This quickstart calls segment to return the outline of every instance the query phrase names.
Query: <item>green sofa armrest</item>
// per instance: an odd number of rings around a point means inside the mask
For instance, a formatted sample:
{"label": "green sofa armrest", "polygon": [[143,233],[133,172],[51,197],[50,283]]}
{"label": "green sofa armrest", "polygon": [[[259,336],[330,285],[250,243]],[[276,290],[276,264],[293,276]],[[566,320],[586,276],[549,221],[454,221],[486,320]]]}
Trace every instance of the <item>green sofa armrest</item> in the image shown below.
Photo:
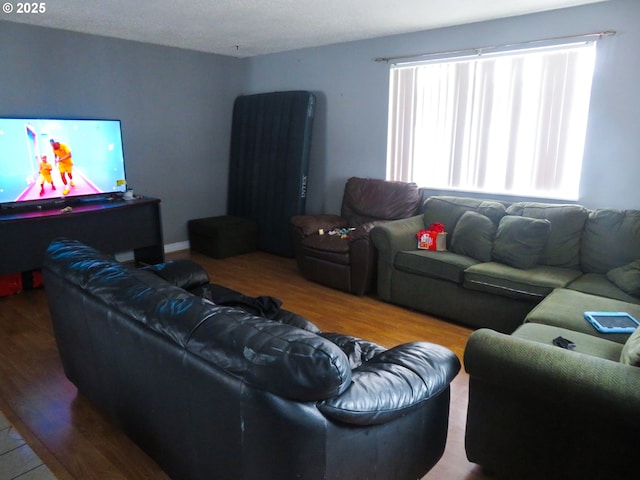
{"label": "green sofa armrest", "polygon": [[572,405],[586,411],[606,412],[612,420],[640,427],[640,368],[626,365],[593,356],[503,334],[487,329],[476,330],[469,338],[464,355],[465,368],[470,377],[505,390],[509,390],[554,404]]}
{"label": "green sofa armrest", "polygon": [[370,233],[371,240],[378,251],[378,285],[377,292],[381,299],[389,302],[391,298],[391,281],[395,257],[397,252],[405,250],[413,250],[417,249],[417,239],[416,234],[425,227],[424,224],[423,215],[417,215],[412,217],[383,223],[374,227]]}
{"label": "green sofa armrest", "polygon": [[392,259],[398,251],[417,249],[417,239],[416,235],[424,226],[423,215],[417,215],[408,218],[386,222],[378,225],[371,231],[372,240],[381,255]]}

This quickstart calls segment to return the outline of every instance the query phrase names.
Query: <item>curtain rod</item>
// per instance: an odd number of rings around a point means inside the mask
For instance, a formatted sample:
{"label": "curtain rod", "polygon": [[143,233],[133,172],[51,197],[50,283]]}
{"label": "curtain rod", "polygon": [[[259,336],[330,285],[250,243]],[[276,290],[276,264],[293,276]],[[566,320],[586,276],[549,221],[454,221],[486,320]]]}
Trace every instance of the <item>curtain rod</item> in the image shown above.
{"label": "curtain rod", "polygon": [[534,40],[508,44],[496,45],[448,51],[425,53],[421,53],[410,55],[405,55],[389,57],[380,57],[373,59],[377,62],[386,62],[414,58],[423,58],[444,55],[452,55],[466,53],[472,53],[481,54],[484,50],[500,49],[520,46],[531,45],[562,40],[586,40],[595,37],[599,38],[616,35],[616,31],[608,30],[609,31],[598,32],[578,35],[562,36],[538,40]]}

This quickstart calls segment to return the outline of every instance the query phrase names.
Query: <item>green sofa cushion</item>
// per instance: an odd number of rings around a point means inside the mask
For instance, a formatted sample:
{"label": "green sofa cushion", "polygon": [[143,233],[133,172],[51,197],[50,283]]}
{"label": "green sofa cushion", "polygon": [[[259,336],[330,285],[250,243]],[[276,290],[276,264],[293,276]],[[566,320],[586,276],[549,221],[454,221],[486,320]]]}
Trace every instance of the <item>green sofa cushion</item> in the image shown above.
{"label": "green sofa cushion", "polygon": [[635,318],[640,320],[640,305],[634,304],[568,289],[564,288],[556,289],[532,310],[526,315],[525,322],[541,323],[580,332],[623,344],[629,339],[629,334],[615,333],[600,333],[584,318],[584,311],[622,311],[627,312]]}
{"label": "green sofa cushion", "polygon": [[[575,343],[575,348],[573,351],[617,362],[619,361],[623,347],[620,343],[610,341],[583,333],[559,327],[535,323],[525,323],[518,328],[511,336],[548,345],[553,345],[553,340],[559,336],[567,339]],[[555,368],[562,368],[561,365],[556,365]]]}
{"label": "green sofa cushion", "polygon": [[636,330],[629,338],[625,343],[620,356],[620,362],[624,364],[640,367],[640,328],[637,328]]}
{"label": "green sofa cushion", "polygon": [[461,284],[463,280],[465,270],[470,266],[479,262],[469,257],[446,251],[422,250],[416,250],[414,251],[404,251],[398,252],[395,258],[395,268],[401,271],[428,277],[445,280]]}
{"label": "green sofa cushion", "polygon": [[598,209],[590,212],[582,237],[581,248],[581,268],[586,273],[600,273],[605,274],[610,270],[629,263],[640,258],[640,210],[626,210]]}
{"label": "green sofa cushion", "polygon": [[615,268],[606,273],[606,278],[626,293],[635,297],[640,297],[640,259],[639,259],[620,267]]}
{"label": "green sofa cushion", "polygon": [[567,286],[568,289],[574,290],[590,294],[636,304],[640,304],[640,298],[631,296],[622,290],[607,278],[605,274],[588,273],[581,276]]}
{"label": "green sofa cushion", "polygon": [[[497,201],[485,200],[464,197],[446,196],[431,196],[425,202],[423,208],[423,213],[424,225],[427,227],[436,222],[442,223],[445,227],[446,231],[450,233],[454,231],[459,220],[466,211],[473,211],[490,218],[497,225],[505,214],[506,210],[505,205]],[[448,235],[448,247],[450,249],[451,235]]]}
{"label": "green sofa cushion", "polygon": [[551,228],[548,240],[540,258],[539,263],[546,265],[579,268],[580,262],[580,244],[582,234],[589,212],[585,207],[579,205],[553,204],[530,202],[518,202],[508,206],[507,215],[516,215],[539,219],[548,219],[551,223]]}
{"label": "green sofa cushion", "polygon": [[529,269],[538,263],[549,237],[551,223],[545,219],[533,219],[528,217],[512,216],[506,216],[501,219],[497,229],[492,254],[494,260],[522,269]]}
{"label": "green sofa cushion", "polygon": [[465,212],[457,223],[452,235],[451,244],[451,250],[456,253],[477,259],[482,262],[487,262],[491,260],[491,254],[493,246],[493,242],[497,227],[489,217],[472,211]]}
{"label": "green sofa cushion", "polygon": [[539,301],[555,289],[567,285],[582,273],[577,270],[539,265],[527,270],[522,270],[499,262],[485,262],[471,266],[465,270],[463,285],[467,288],[519,299],[530,299],[534,301]]}

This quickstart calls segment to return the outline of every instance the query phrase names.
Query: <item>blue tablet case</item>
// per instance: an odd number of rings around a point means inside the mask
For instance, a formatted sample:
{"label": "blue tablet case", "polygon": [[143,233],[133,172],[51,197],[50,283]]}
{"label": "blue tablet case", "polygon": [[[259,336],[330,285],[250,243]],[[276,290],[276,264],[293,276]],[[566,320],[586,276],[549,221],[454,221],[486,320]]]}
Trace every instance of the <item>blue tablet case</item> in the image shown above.
{"label": "blue tablet case", "polygon": [[626,312],[614,312],[588,311],[584,313],[585,319],[591,323],[599,332],[606,333],[633,333],[640,324],[636,319]]}

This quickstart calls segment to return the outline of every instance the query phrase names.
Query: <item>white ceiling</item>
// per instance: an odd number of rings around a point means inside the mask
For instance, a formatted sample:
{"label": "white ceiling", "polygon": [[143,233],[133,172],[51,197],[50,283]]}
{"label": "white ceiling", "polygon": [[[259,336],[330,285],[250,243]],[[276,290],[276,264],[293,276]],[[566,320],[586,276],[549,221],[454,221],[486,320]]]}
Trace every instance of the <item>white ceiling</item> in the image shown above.
{"label": "white ceiling", "polygon": [[[607,0],[153,0],[50,0],[43,3],[46,9],[44,13],[19,14],[14,12],[0,14],[0,19],[49,27],[238,57],[246,57],[310,47],[412,32],[598,2]],[[3,3],[3,10],[9,5],[17,8],[18,2],[11,0]]]}

